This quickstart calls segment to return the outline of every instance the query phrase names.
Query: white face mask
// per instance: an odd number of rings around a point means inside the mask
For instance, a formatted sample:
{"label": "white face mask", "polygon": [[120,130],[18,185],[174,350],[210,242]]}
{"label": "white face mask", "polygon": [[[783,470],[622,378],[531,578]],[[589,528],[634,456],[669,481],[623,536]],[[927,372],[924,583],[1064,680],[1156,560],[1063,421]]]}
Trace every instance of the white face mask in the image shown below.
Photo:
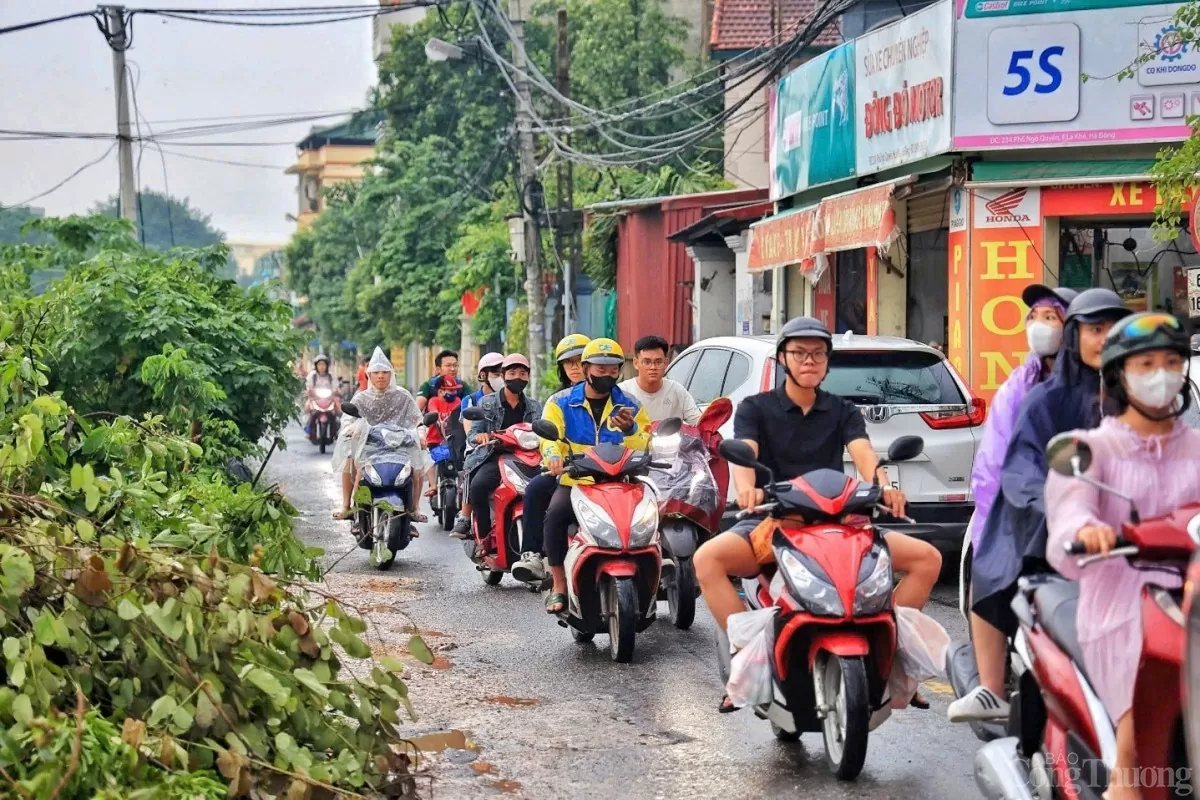
{"label": "white face mask", "polygon": [[1161,368],[1152,372],[1141,374],[1125,373],[1125,386],[1131,398],[1148,410],[1157,411],[1171,408],[1182,390],[1185,380],[1183,372]]}
{"label": "white face mask", "polygon": [[505,388],[505,382],[502,376],[492,376],[488,378],[488,382],[493,391],[497,392]]}
{"label": "white face mask", "polygon": [[1061,326],[1054,326],[1044,322],[1036,321],[1029,324],[1026,329],[1028,342],[1030,350],[1040,357],[1046,357],[1056,355],[1061,347],[1063,336],[1063,330]]}

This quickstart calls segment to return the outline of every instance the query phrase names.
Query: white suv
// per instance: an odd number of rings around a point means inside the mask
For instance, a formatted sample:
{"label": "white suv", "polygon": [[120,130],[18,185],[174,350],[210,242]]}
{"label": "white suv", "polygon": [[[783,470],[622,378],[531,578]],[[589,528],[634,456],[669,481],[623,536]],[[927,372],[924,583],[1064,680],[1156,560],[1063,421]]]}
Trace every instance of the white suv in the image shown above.
{"label": "white suv", "polygon": [[[974,507],[970,487],[970,473],[985,414],[985,403],[973,395],[939,350],[904,338],[845,334],[833,337],[833,352],[822,388],[857,403],[865,416],[872,445],[881,458],[894,438],[915,433],[925,440],[924,454],[918,459],[888,468],[893,484],[904,491],[909,501],[908,513],[917,523],[887,525],[948,549],[959,545]],[[673,360],[666,376],[686,386],[701,408],[724,395],[736,405],[745,397],[783,385],[783,374],[775,360],[775,338],[755,335],[751,337],[715,337],[694,344]],[[720,431],[725,438],[733,437],[732,420]],[[847,454],[844,463],[848,474],[857,474]]]}

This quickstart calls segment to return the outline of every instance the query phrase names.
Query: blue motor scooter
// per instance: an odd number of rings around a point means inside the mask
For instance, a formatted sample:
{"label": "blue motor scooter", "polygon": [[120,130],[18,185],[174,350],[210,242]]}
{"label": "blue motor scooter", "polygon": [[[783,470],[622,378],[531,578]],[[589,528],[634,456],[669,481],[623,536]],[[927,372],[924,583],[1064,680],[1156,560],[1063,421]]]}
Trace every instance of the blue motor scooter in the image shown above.
{"label": "blue motor scooter", "polygon": [[[411,448],[418,446],[416,432],[390,423],[371,426],[358,461],[360,472],[360,486],[367,488],[370,495],[369,505],[359,508],[354,517],[353,528],[360,547],[372,551],[368,562],[377,569],[386,570],[393,564],[397,554],[408,546],[411,538],[412,479]],[[343,404],[343,414],[354,417],[360,417],[357,407],[351,402]]]}

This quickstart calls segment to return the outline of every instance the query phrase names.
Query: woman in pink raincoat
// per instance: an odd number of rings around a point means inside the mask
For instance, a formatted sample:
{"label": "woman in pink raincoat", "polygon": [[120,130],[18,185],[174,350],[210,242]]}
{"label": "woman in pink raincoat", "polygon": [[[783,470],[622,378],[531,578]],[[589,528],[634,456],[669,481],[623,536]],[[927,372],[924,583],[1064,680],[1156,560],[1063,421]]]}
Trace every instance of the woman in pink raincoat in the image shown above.
{"label": "woman in pink raincoat", "polygon": [[[1106,414],[1097,430],[1074,432],[1088,443],[1094,455],[1087,475],[1131,497],[1143,518],[1159,515],[1200,499],[1200,434],[1179,419],[1190,403],[1186,371],[1190,354],[1187,336],[1175,316],[1158,312],[1131,315],[1110,330],[1100,361]],[[1142,642],[1141,591],[1148,582],[1170,589],[1181,585],[1181,578],[1168,572],[1138,570],[1122,557],[1101,561],[1080,570],[1075,556],[1066,555],[1065,546],[1078,539],[1090,553],[1107,552],[1114,546],[1121,523],[1130,517],[1130,503],[1083,481],[1050,472],[1045,489],[1048,534],[1047,557],[1056,570],[1081,582],[1077,613],[1077,631],[1086,673],[1116,727],[1117,754],[1107,797],[1111,800],[1135,800],[1141,796],[1134,778],[1137,765],[1131,707]]]}

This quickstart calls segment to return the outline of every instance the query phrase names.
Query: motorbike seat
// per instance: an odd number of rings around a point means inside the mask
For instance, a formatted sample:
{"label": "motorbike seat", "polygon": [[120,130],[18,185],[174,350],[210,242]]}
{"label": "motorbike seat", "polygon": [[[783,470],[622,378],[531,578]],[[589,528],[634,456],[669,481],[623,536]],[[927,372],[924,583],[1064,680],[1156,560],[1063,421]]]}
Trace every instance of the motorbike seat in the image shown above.
{"label": "motorbike seat", "polygon": [[1037,613],[1038,622],[1047,635],[1061,647],[1083,672],[1084,662],[1076,631],[1076,613],[1079,594],[1079,582],[1064,579],[1051,581],[1037,588],[1034,594],[1034,606]]}

